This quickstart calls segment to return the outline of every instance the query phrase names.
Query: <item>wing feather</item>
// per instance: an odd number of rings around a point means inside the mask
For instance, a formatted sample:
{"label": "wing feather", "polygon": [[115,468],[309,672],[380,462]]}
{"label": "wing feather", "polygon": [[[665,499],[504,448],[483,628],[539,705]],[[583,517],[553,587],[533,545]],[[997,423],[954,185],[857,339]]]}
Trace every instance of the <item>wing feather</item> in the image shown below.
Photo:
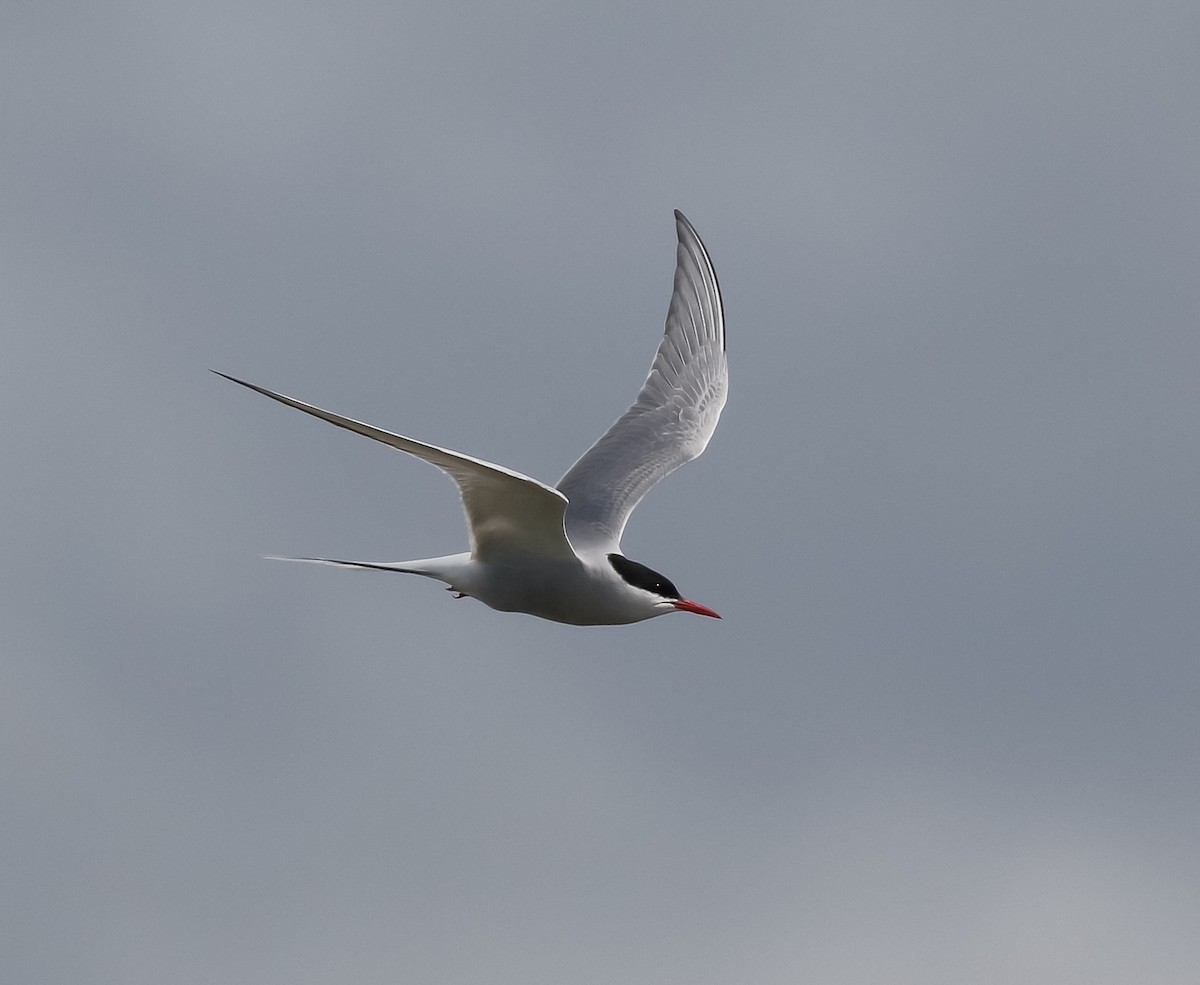
{"label": "wing feather", "polygon": [[565,497],[556,489],[515,471],[347,418],[287,396],[218,372],[223,377],[277,401],[338,426],[381,442],[432,464],[448,474],[458,485],[469,529],[472,558],[479,560],[496,560],[520,554],[572,560],[575,556],[564,530]]}
{"label": "wing feather", "polygon": [[676,210],[677,262],[665,330],[648,376],[633,405],[610,428],[568,471],[557,487],[567,498],[566,531],[576,549],[617,550],[629,515],[649,489],[681,465],[701,455],[714,432],[727,395],[727,367],[723,310],[716,274],[703,243],[688,220]]}

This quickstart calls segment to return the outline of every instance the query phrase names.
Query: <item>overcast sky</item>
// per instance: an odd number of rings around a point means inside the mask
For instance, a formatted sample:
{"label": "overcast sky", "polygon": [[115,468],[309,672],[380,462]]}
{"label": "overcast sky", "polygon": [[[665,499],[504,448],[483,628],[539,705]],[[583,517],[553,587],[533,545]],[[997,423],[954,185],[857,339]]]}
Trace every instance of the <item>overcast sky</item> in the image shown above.
{"label": "overcast sky", "polygon": [[[9,4],[0,18],[0,398],[3,474],[0,693],[0,981],[46,985],[314,985],[326,983],[1037,985],[1195,982],[1200,960],[1200,276],[1200,10],[1194,3],[666,2],[64,2]],[[653,491],[632,519],[623,548],[726,618],[674,615],[631,627],[580,629],[495,612],[422,579],[265,562],[270,552],[395,559],[461,551],[467,540],[452,484],[432,468],[229,385],[209,367],[553,482],[631,401],[648,368],[665,316],[674,262],[673,207],[685,211],[709,246],[726,297],[731,399],[707,454]]]}

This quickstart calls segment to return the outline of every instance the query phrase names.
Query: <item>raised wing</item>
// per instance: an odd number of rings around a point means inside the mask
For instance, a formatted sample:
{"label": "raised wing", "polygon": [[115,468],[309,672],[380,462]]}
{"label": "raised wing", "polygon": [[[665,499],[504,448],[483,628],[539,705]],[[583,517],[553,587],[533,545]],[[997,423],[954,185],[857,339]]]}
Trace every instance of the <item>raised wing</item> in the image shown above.
{"label": "raised wing", "polygon": [[681,465],[701,455],[715,429],[727,396],[727,368],[722,304],[715,272],[700,238],[682,213],[675,211],[678,241],[674,286],[663,336],[648,377],[635,402],[562,478],[557,487],[567,498],[566,531],[575,549],[616,551],[629,515],[650,488]]}
{"label": "raised wing", "polygon": [[575,557],[564,531],[565,497],[555,489],[515,471],[359,422],[219,372],[214,373],[277,401],[338,426],[381,442],[430,463],[450,475],[458,485],[469,529],[472,558],[479,560],[495,560],[518,555],[534,555],[567,560]]}

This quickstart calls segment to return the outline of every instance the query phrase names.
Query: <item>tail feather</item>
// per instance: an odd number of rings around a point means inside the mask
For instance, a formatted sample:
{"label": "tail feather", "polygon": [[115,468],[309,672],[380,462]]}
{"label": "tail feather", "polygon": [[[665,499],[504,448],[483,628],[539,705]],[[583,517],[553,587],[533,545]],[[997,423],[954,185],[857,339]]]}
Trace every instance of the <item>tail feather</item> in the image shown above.
{"label": "tail feather", "polygon": [[329,565],[341,567],[414,574],[435,579],[454,586],[461,580],[465,569],[470,566],[469,553],[442,557],[408,561],[386,562],[359,561],[312,557],[266,556],[266,559]]}
{"label": "tail feather", "polygon": [[312,557],[304,557],[264,555],[264,559],[271,560],[323,564],[335,566],[392,571],[404,573],[425,574],[426,572],[404,567],[404,562],[377,562],[357,561]]}

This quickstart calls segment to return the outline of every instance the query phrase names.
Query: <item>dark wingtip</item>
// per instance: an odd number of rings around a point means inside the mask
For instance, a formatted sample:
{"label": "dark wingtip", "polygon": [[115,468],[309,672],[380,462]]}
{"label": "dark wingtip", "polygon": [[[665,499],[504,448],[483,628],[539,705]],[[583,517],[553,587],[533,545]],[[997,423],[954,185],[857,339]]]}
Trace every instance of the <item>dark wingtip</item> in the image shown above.
{"label": "dark wingtip", "polygon": [[[681,246],[684,246],[685,239],[683,230],[685,229],[698,246],[702,255],[703,263],[706,267],[715,287],[718,300],[721,304],[722,325],[723,327],[723,302],[721,298],[719,283],[713,264],[703,241],[693,225],[680,210],[674,209],[674,216],[677,222],[677,233]],[[722,352],[726,350],[726,336],[722,326],[721,341]]]}
{"label": "dark wingtip", "polygon": [[214,369],[210,369],[211,372],[218,376],[236,384],[274,399],[279,400],[281,396],[259,386],[238,378]]}

